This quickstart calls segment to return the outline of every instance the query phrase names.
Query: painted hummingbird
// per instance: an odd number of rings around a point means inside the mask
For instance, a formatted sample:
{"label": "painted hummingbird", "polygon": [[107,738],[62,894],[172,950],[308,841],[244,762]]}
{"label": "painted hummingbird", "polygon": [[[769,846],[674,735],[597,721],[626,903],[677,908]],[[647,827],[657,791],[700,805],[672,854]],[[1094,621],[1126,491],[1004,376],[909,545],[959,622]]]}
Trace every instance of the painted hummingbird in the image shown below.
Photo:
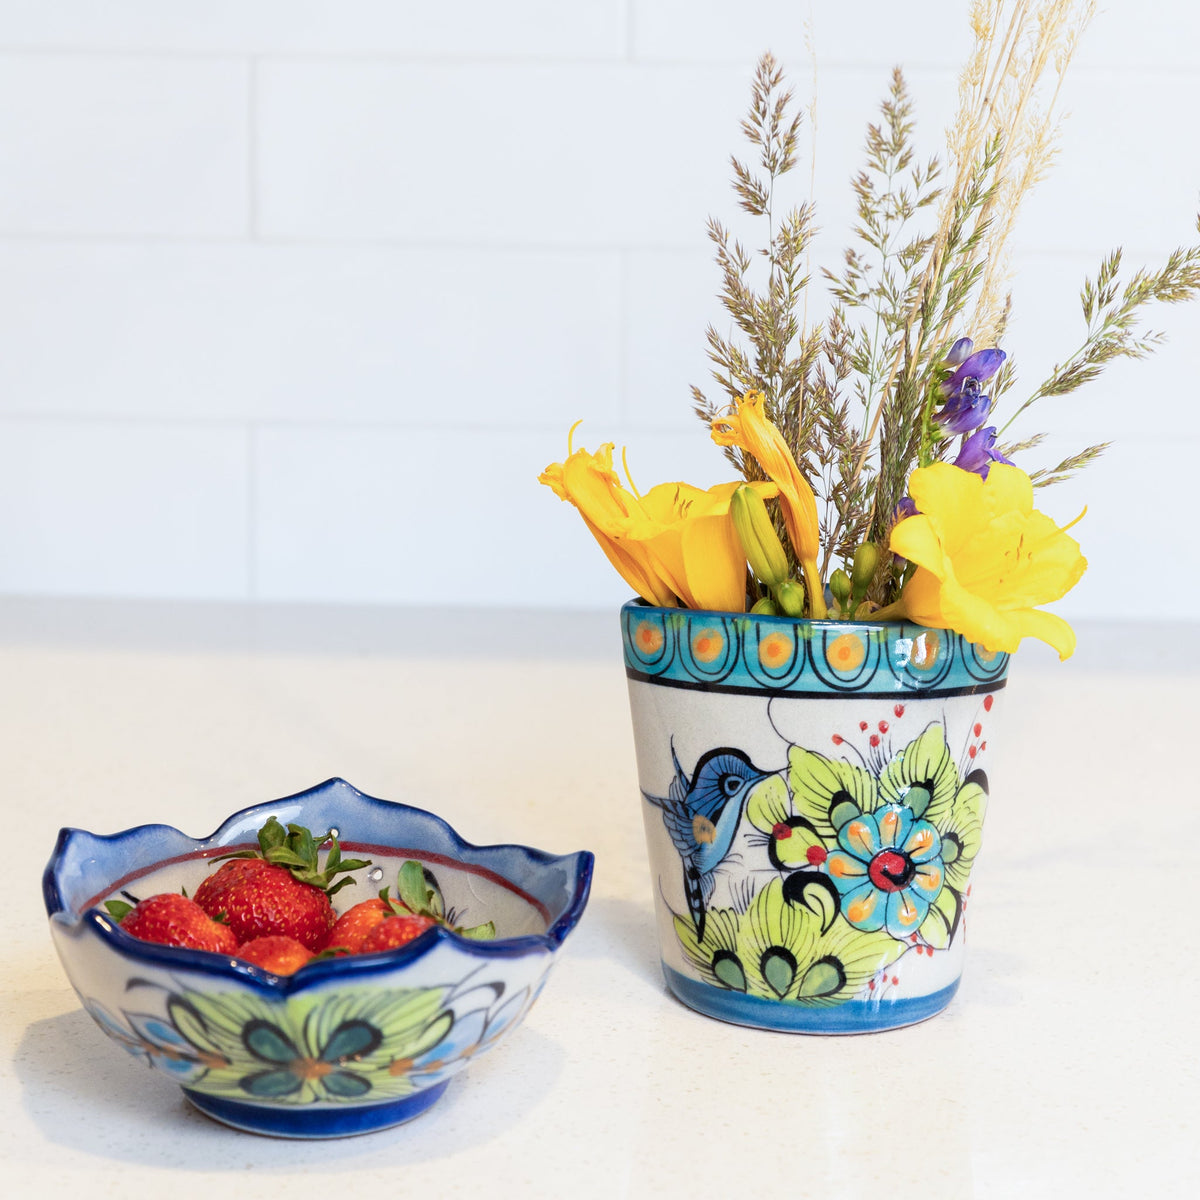
{"label": "painted hummingbird", "polygon": [[690,783],[671,744],[671,752],[675,773],[665,799],[642,791],[645,799],[662,811],[664,823],[682,860],[686,899],[699,939],[703,939],[706,908],[714,886],[714,873],[728,854],[750,789],[771,773],[758,770],[741,751],[725,748],[710,750],[697,761]]}

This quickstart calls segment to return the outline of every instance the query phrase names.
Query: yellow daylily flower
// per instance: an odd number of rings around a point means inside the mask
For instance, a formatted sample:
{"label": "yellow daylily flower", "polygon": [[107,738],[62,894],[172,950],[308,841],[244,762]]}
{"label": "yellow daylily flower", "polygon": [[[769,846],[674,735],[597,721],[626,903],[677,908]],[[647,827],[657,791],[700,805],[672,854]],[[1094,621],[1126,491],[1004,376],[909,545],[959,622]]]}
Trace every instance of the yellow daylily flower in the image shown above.
{"label": "yellow daylily flower", "polygon": [[[645,522],[634,521],[628,537],[645,547],[677,596],[690,608],[727,612],[744,612],[746,596],[746,555],[731,516],[731,500],[740,483],[732,482],[704,490],[680,482],[657,485],[642,497]],[[758,482],[752,486],[765,499],[778,494],[775,485]]]}
{"label": "yellow daylily flower", "polygon": [[642,517],[641,503],[636,495],[622,487],[612,464],[613,443],[605,443],[593,454],[584,449],[573,451],[569,438],[567,459],[562,463],[550,464],[538,478],[561,498],[575,505],[588,528],[615,569],[639,596],[658,607],[675,607],[678,601],[668,582],[661,576],[647,552],[637,543],[628,544],[621,541],[635,516]]}
{"label": "yellow daylily flower", "polygon": [[799,469],[782,433],[768,418],[765,411],[765,396],[760,390],[750,390],[735,404],[733,413],[714,418],[711,424],[712,440],[722,446],[736,446],[752,456],[771,480],[778,486],[788,537],[804,571],[815,618],[824,616],[823,590],[817,566],[819,554],[819,521],[814,493]]}
{"label": "yellow daylily flower", "polygon": [[[594,454],[582,449],[574,451],[569,443],[567,461],[550,465],[538,478],[561,498],[574,504],[611,563],[640,597],[657,606],[672,607],[681,602],[691,608],[743,613],[746,599],[746,559],[730,515],[730,500],[739,483],[722,484],[706,491],[684,483],[663,483],[641,496],[623,487],[612,465],[613,445],[606,442]],[[752,486],[766,499],[779,493],[775,485],[763,482]]]}
{"label": "yellow daylily flower", "polygon": [[1036,607],[1061,598],[1081,577],[1087,564],[1076,541],[1044,514],[1034,509],[1030,477],[1014,466],[994,462],[986,480],[945,462],[913,471],[908,491],[920,512],[894,526],[889,544],[894,553],[917,564],[917,571],[902,590],[899,600],[876,617],[902,616],[922,626],[952,629],[993,652],[1014,652],[1023,637],[1032,636],[1048,642],[1064,660],[1075,650],[1075,635],[1065,620]]}

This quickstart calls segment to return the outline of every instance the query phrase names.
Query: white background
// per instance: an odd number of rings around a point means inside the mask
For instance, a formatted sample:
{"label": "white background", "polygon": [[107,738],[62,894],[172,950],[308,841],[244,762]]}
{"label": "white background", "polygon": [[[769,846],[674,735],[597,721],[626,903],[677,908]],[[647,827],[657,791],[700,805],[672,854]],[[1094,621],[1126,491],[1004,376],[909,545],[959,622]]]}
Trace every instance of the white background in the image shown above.
{"label": "white background", "polygon": [[[964,2],[718,3],[713,0],[461,0],[453,5],[362,0],[54,0],[0,0],[0,592],[236,600],[606,606],[626,594],[570,509],[534,482],[539,470],[565,453],[567,426],[582,417],[581,443],[626,442],[639,486],[676,477],[707,485],[727,472],[690,409],[688,384],[706,382],[703,328],[719,315],[704,219],[735,211],[726,175],[757,54],[771,47],[807,100],[814,84],[804,25],[811,12],[817,67],[816,185],[824,262],[834,266],[850,219],[849,177],[893,63],[907,66],[924,147],[938,147],[967,45]],[[1124,244],[1131,264],[1159,262],[1172,247],[1193,242],[1200,191],[1200,9],[1185,2],[1113,0],[1088,33],[1062,98],[1068,119],[1060,159],[1018,225],[1014,321],[1005,344],[1030,388],[1082,338],[1077,288],[1107,250]],[[1199,448],[1200,307],[1158,310],[1152,322],[1172,339],[1150,363],[1118,365],[1078,396],[1046,404],[1025,430],[1051,429],[1057,450],[1112,438],[1117,447],[1077,485],[1042,493],[1042,506],[1064,521],[1091,505],[1078,533],[1093,567],[1059,610],[1076,617],[1195,616],[1194,462]],[[807,161],[796,177],[799,200],[808,194]]]}

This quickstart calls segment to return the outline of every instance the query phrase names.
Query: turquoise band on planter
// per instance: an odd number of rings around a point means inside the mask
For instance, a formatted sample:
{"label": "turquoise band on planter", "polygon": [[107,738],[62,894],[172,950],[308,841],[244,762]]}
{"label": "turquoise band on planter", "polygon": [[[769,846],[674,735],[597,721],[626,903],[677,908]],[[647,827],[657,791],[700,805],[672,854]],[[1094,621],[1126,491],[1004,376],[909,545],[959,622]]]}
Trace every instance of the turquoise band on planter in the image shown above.
{"label": "turquoise band on planter", "polygon": [[732,1023],[789,1032],[832,1034],[848,1034],[878,1032],[917,1023],[935,1015],[947,1006],[958,989],[959,981],[928,995],[895,999],[855,1000],[833,1007],[803,1005],[795,1002],[777,1001],[716,987],[689,978],[663,963],[664,976],[671,990],[683,1003],[702,1013]]}
{"label": "turquoise band on planter", "polygon": [[839,698],[920,693],[936,689],[939,696],[991,692],[1004,686],[1009,655],[990,653],[957,634],[909,624],[794,620],[790,618],[655,608],[636,600],[623,606],[621,616],[626,673],[630,678],[649,680],[661,685],[718,692]]}

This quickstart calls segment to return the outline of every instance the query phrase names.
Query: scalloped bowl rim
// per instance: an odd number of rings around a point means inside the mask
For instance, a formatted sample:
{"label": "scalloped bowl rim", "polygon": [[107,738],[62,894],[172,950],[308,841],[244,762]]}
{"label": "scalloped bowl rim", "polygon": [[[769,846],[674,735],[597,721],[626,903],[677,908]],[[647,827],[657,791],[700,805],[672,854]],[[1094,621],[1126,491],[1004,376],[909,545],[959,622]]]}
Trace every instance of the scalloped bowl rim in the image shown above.
{"label": "scalloped bowl rim", "polygon": [[[516,842],[479,845],[466,841],[444,818],[415,806],[370,796],[336,776],[302,792],[236,810],[207,838],[192,838],[172,825],[148,823],[103,836],[70,826],[61,829],[51,858],[43,874],[43,896],[49,918],[75,930],[88,927],[97,938],[122,957],[160,966],[230,979],[274,995],[287,995],[326,983],[332,978],[361,978],[394,972],[419,961],[446,942],[459,951],[480,959],[520,957],[540,952],[554,954],[581,918],[588,899],[595,859],[590,850],[557,856]],[[251,818],[285,804],[297,804],[323,797],[331,791],[346,792],[345,800],[410,820],[448,838],[455,854],[451,865],[485,871],[536,907],[545,908],[509,873],[467,859],[515,857],[531,869],[556,866],[566,869],[572,888],[566,905],[544,932],[482,941],[465,938],[439,925],[398,950],[320,960],[307,965],[295,975],[281,976],[244,961],[207,952],[142,941],[125,932],[110,916],[94,906],[77,913],[65,900],[59,876],[70,851],[82,844],[116,850],[148,835],[164,834],[187,848],[183,856],[242,843],[220,840],[232,830],[240,830]],[[171,854],[138,870],[141,875],[177,857]]]}

